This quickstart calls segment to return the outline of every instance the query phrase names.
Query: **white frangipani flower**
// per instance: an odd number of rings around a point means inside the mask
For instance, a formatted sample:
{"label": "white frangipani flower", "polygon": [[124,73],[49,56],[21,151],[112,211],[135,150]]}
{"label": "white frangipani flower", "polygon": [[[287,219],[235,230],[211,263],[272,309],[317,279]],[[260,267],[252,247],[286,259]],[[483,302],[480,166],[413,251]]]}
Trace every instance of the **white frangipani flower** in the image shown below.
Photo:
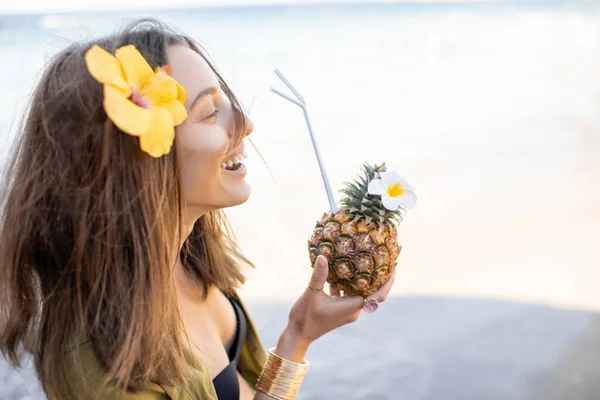
{"label": "white frangipani flower", "polygon": [[413,187],[402,177],[396,172],[391,171],[379,172],[380,178],[371,180],[368,186],[368,193],[371,195],[380,195],[382,199],[382,203],[385,208],[392,211],[396,210],[400,206],[407,208],[412,208],[415,206],[417,198]]}

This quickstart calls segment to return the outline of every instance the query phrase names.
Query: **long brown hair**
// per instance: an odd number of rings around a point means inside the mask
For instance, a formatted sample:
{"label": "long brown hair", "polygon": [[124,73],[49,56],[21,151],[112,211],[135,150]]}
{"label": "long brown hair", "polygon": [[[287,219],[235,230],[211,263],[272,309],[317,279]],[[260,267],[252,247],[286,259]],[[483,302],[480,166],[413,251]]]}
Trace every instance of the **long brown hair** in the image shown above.
{"label": "long brown hair", "polygon": [[[167,64],[166,47],[176,44],[187,45],[205,57],[197,43],[154,20],[135,21],[116,34],[86,43],[75,43],[55,56],[47,66],[34,93],[3,178],[0,205],[0,350],[18,368],[23,350],[32,353],[39,378],[48,397],[66,399],[76,395],[63,392],[65,354],[74,335],[84,332],[91,341],[95,355],[106,371],[105,385],[136,391],[153,381],[168,385],[183,384],[186,379],[186,360],[189,355],[178,310],[172,277],[172,265],[179,252],[182,210],[180,194],[180,168],[176,144],[168,155],[155,159],[142,152],[137,138],[122,133],[107,117],[102,106],[102,87],[88,74],[83,56],[94,43],[113,53],[120,46],[133,43],[153,67]],[[204,215],[198,220],[179,255],[187,271],[198,280],[206,292],[211,284],[230,293],[244,281],[240,265],[249,261],[239,252],[223,212],[216,211]],[[236,111],[235,136],[231,148],[237,146],[243,137],[245,119],[240,104],[213,66]]]}

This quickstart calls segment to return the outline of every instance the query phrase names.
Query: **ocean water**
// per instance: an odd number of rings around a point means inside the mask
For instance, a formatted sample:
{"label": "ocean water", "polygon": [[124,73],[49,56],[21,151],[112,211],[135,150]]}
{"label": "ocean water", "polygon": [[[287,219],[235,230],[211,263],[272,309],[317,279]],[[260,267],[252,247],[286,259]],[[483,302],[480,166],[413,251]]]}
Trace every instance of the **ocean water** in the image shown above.
{"label": "ocean water", "polygon": [[301,111],[268,91],[271,86],[283,87],[272,71],[278,67],[301,92],[308,104],[318,141],[334,190],[355,176],[362,162],[387,162],[388,166],[405,174],[416,187],[420,202],[407,214],[399,233],[404,247],[393,293],[496,297],[578,308],[600,309],[598,239],[600,231],[600,8],[597,3],[549,3],[418,4],[202,9],[120,13],[24,16],[0,16],[0,88],[0,158],[6,157],[34,84],[48,58],[69,43],[112,31],[134,18],[149,16],[164,20],[200,40],[244,104],[257,128],[251,138],[267,162],[266,166],[252,150],[248,164],[253,194],[247,204],[228,211],[243,249],[257,265],[242,292],[251,298],[290,299],[299,295],[310,276],[306,242],[318,217],[329,207]]}

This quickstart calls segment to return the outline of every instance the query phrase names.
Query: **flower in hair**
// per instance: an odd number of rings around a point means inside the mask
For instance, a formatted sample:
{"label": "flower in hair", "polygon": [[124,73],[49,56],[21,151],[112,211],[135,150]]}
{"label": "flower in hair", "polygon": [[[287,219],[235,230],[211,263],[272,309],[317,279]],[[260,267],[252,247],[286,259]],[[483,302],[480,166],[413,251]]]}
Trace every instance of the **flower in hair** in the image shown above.
{"label": "flower in hair", "polygon": [[154,71],[134,45],[127,45],[117,49],[114,56],[95,44],[86,53],[85,60],[89,73],[99,82],[104,85],[104,110],[111,121],[122,131],[130,135],[139,137],[141,149],[155,158],[169,153],[174,139],[174,126],[181,124],[188,115],[184,105],[186,93],[183,87],[169,75],[170,71],[168,66],[158,67]]}

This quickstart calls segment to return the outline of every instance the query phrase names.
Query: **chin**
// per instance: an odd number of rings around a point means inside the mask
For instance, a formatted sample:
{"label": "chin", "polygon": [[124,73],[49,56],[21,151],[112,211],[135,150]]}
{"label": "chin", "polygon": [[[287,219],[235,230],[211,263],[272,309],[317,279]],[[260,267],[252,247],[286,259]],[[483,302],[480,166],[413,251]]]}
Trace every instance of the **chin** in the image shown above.
{"label": "chin", "polygon": [[251,189],[250,185],[245,181],[241,186],[242,187],[237,187],[234,192],[230,192],[230,196],[225,207],[234,207],[245,203],[249,198],[251,193]]}

